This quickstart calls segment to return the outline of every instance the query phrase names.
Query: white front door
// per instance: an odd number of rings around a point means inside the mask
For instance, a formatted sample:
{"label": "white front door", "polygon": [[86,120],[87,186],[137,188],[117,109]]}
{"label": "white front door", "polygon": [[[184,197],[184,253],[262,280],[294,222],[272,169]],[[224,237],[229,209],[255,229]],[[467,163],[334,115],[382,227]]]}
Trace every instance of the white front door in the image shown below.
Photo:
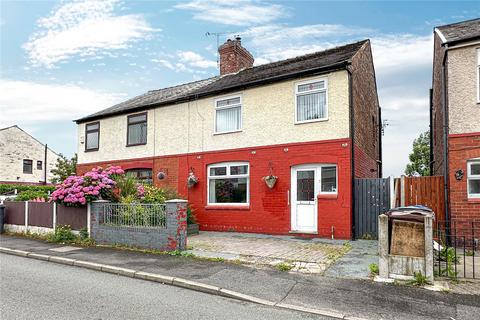
{"label": "white front door", "polygon": [[300,166],[292,167],[291,178],[291,188],[292,192],[291,199],[291,227],[292,231],[305,232],[317,232],[317,196],[319,192],[319,166],[311,165],[304,165]]}

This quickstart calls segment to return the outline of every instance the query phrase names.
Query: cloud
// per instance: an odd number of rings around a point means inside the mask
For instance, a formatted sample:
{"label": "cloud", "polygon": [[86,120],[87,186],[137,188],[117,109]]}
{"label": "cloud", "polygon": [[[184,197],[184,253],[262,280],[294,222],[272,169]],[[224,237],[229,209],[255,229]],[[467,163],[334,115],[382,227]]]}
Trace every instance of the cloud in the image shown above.
{"label": "cloud", "polygon": [[193,12],[193,18],[197,20],[235,26],[244,26],[259,25],[271,22],[280,18],[288,16],[286,8],[278,4],[272,4],[259,1],[247,0],[221,0],[207,1],[196,0],[189,2],[175,5],[173,8],[191,11]]}
{"label": "cloud", "polygon": [[205,69],[213,68],[217,68],[217,62],[212,60],[208,60],[199,54],[192,51],[179,51],[174,55],[162,55],[162,58],[157,58],[151,59],[151,61],[159,64],[166,68],[176,72],[185,72],[202,74],[206,74]]}
{"label": "cloud", "polygon": [[54,10],[49,17],[39,19],[37,23],[39,30],[33,34],[23,46],[27,53],[30,62],[34,65],[51,68],[60,62],[67,60],[76,55],[83,56],[92,56],[110,50],[124,49],[134,42],[149,38],[157,29],[153,29],[141,15],[115,15],[115,9],[118,4],[118,0],[84,0],[84,1],[64,3]]}
{"label": "cloud", "polygon": [[0,79],[0,115],[0,127],[3,127],[16,124],[39,124],[54,120],[64,120],[69,121],[110,106],[122,100],[126,97],[121,94],[106,93],[88,89],[74,85],[41,84],[33,82],[4,79]]}

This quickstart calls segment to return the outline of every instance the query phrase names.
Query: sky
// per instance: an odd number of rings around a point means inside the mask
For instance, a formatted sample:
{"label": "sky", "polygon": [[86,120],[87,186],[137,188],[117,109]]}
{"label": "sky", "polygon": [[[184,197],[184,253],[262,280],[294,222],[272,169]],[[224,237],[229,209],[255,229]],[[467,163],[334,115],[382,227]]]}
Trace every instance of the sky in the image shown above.
{"label": "sky", "polygon": [[367,38],[371,39],[382,118],[388,123],[383,140],[384,176],[403,174],[413,140],[429,127],[428,94],[431,83],[433,32],[435,26],[480,17],[480,2],[416,2],[276,1],[238,0],[218,1],[122,1],[118,0],[40,1],[1,1],[0,3],[0,128],[17,124],[56,151],[71,157],[76,150],[76,126],[73,120],[97,111],[147,91],[218,75],[216,59],[217,37],[206,33],[219,33],[220,45],[229,37],[240,35],[244,46],[253,54],[257,65],[317,51]]}

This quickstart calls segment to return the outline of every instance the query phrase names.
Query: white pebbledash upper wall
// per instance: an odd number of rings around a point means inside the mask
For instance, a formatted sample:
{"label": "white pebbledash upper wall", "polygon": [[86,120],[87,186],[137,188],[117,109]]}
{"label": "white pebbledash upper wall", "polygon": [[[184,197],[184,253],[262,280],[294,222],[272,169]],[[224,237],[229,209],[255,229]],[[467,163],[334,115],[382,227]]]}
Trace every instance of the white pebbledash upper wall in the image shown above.
{"label": "white pebbledash upper wall", "polygon": [[459,134],[480,132],[480,105],[479,80],[480,74],[478,70],[478,66],[480,62],[480,57],[478,56],[480,49],[480,44],[478,41],[469,45],[462,45],[457,48],[451,47],[448,56],[448,85],[449,131],[452,134]]}
{"label": "white pebbledash upper wall", "polygon": [[[196,100],[190,102],[149,109],[147,123],[148,129],[146,145],[127,147],[127,114],[100,119],[100,142],[98,151],[85,152],[85,123],[78,124],[78,163],[86,163],[178,154],[280,144],[345,138],[349,138],[349,101],[348,72],[343,70],[329,73],[323,76],[309,77],[275,83],[245,90]],[[295,86],[301,81],[326,77],[328,85],[327,94],[328,120],[308,123],[295,124]],[[233,133],[214,134],[215,99],[233,95],[242,95],[242,131]]]}

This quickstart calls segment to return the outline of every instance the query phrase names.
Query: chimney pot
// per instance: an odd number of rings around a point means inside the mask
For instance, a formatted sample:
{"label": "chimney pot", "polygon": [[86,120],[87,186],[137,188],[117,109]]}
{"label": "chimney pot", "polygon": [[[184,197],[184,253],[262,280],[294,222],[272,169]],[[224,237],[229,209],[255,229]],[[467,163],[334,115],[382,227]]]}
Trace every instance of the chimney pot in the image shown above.
{"label": "chimney pot", "polygon": [[218,49],[220,60],[220,74],[223,75],[237,72],[243,69],[248,68],[253,66],[254,59],[251,53],[241,45],[241,36],[236,36],[234,40],[229,39],[222,45]]}

